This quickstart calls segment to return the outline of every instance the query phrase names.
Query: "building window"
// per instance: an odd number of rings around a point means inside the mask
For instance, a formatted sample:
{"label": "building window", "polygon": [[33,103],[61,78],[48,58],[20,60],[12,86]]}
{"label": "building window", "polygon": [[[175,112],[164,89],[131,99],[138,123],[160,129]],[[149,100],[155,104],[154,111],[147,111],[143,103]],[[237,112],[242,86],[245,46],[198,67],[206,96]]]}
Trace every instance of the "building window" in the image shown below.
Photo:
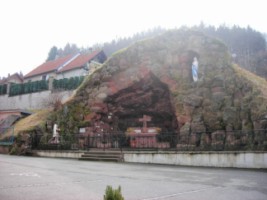
{"label": "building window", "polygon": [[43,75],[42,78],[42,80],[48,80],[49,76],[47,75]]}

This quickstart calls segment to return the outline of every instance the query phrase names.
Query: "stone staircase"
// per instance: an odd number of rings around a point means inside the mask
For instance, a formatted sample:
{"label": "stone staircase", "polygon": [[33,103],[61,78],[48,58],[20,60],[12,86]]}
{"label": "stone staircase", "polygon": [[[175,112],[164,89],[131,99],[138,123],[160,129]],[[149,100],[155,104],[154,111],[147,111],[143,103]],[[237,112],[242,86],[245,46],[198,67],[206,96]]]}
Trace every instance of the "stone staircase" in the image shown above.
{"label": "stone staircase", "polygon": [[121,151],[117,150],[91,150],[89,151],[84,153],[79,159],[79,160],[88,161],[99,161],[116,162],[123,162],[123,153]]}

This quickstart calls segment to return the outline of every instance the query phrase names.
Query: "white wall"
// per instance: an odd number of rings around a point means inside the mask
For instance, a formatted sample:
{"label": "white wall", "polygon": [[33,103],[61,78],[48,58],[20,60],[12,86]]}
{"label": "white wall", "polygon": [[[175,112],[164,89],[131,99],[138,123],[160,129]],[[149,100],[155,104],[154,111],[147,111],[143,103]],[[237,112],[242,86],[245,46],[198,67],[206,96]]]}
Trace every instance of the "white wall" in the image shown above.
{"label": "white wall", "polygon": [[42,76],[45,75],[47,75],[47,81],[49,77],[56,77],[56,74],[54,72],[50,72],[50,73],[39,75],[28,78],[26,78],[24,79],[24,83],[29,82],[27,81],[31,80],[31,82],[38,81],[42,80]]}
{"label": "white wall", "polygon": [[89,71],[84,70],[83,68],[79,68],[69,71],[64,71],[66,72],[56,74],[55,79],[60,80],[58,79],[69,78],[78,76],[84,76],[92,74],[92,73],[100,67],[102,66],[102,64],[94,63],[90,63],[89,66]]}
{"label": "white wall", "polygon": [[156,153],[148,152],[124,152],[124,158],[125,162],[140,163],[166,164],[174,165],[191,166],[216,167],[222,167],[245,168],[262,168],[267,169],[267,152],[183,152],[185,153],[177,152],[164,152],[160,153],[160,152]]}
{"label": "white wall", "polygon": [[[128,151],[123,151],[124,157],[124,162],[135,163],[165,164],[170,165],[190,166],[213,167],[223,167],[240,168],[263,169],[267,169],[267,152],[171,152],[167,151],[163,152],[144,152],[140,151],[136,152]],[[52,151],[38,150],[33,152],[34,154],[45,157],[64,158],[73,158],[77,159],[81,157],[84,152],[82,151]]]}
{"label": "white wall", "polygon": [[57,150],[59,151],[45,150],[38,150],[33,152],[34,154],[35,155],[43,157],[61,158],[72,158],[79,159],[84,152],[74,151],[63,151]]}
{"label": "white wall", "polygon": [[54,94],[62,96],[63,101],[67,100],[71,95],[72,97],[74,90],[69,90],[71,91],[65,91],[53,93],[50,92],[52,91],[45,91],[27,94],[20,95],[9,97],[7,96],[9,95],[0,95],[0,110],[15,109],[41,109],[47,107],[46,102]]}
{"label": "white wall", "polygon": [[74,69],[76,70],[67,71],[63,73],[58,73],[56,77],[57,80],[65,78],[69,78],[79,76],[77,77],[81,76],[85,76],[86,75],[86,71],[82,69]]}

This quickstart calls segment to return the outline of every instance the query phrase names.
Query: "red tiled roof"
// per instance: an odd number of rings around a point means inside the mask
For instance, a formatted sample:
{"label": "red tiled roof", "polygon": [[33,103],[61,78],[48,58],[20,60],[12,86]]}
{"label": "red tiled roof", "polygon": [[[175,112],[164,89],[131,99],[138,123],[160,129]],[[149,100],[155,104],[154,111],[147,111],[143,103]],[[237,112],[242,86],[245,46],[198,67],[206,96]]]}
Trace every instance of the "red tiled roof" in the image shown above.
{"label": "red tiled roof", "polygon": [[10,76],[6,78],[2,78],[4,79],[0,80],[0,84],[4,84],[8,82],[9,80],[16,79],[20,81],[21,82],[23,82],[23,77],[22,77],[17,73],[15,73]]}
{"label": "red tiled roof", "polygon": [[94,52],[87,54],[82,54],[80,55],[68,64],[61,69],[60,68],[59,73],[62,72],[71,70],[82,67],[88,62],[93,59],[100,53],[103,51],[94,51]]}
{"label": "red tiled roof", "polygon": [[38,75],[43,74],[54,71],[59,67],[61,66],[73,57],[75,55],[71,54],[73,55],[64,56],[66,57],[59,58],[55,60],[44,63],[33,70],[24,76],[24,78],[27,78]]}

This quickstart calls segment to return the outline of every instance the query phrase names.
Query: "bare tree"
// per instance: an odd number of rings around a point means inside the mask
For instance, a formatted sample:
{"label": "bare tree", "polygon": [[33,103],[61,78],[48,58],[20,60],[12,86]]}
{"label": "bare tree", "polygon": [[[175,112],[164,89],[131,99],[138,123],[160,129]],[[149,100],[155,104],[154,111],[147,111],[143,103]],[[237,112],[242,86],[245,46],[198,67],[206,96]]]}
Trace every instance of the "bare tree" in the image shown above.
{"label": "bare tree", "polygon": [[63,95],[62,93],[53,93],[51,94],[47,97],[42,99],[41,104],[42,102],[42,107],[51,108],[55,111],[59,110],[62,107]]}

